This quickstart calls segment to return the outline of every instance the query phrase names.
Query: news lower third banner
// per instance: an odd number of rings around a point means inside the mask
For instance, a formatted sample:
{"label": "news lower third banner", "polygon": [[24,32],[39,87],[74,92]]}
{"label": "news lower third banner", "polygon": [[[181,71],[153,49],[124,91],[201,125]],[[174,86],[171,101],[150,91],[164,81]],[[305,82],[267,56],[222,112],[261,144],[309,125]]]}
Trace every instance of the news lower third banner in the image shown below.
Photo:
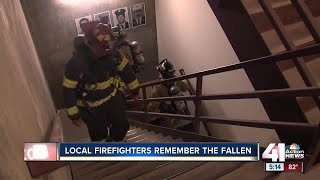
{"label": "news lower third banner", "polygon": [[198,143],[196,142],[188,143],[114,143],[106,143],[25,143],[25,161],[259,161],[259,143]]}

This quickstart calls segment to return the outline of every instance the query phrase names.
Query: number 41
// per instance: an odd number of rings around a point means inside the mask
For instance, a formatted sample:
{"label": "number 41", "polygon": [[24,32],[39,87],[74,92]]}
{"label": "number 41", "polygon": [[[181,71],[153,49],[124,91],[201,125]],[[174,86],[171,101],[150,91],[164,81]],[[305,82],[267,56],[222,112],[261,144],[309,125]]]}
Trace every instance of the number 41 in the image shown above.
{"label": "number 41", "polygon": [[[266,149],[263,153],[262,156],[263,159],[272,159],[272,162],[277,162],[278,158],[279,160],[279,162],[285,162],[285,144],[283,143],[278,143],[277,147],[275,144],[276,143],[271,143]],[[271,154],[269,153],[272,152]]]}

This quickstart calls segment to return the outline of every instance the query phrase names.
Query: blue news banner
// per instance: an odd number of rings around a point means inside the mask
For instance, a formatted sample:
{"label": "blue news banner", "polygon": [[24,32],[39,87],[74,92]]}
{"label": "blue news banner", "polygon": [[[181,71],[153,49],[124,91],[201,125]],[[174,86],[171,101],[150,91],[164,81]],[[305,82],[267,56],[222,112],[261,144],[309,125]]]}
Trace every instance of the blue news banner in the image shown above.
{"label": "blue news banner", "polygon": [[58,144],[58,160],[63,161],[259,161],[259,143],[201,143],[191,142],[193,143],[62,143]]}

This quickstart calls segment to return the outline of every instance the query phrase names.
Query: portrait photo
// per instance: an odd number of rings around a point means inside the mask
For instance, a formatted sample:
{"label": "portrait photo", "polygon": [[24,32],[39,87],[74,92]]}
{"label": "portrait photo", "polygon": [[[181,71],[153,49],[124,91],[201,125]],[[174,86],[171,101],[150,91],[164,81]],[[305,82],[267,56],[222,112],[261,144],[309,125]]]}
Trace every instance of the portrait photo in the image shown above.
{"label": "portrait photo", "polygon": [[99,20],[103,23],[106,24],[110,24],[111,26],[110,17],[110,12],[108,11],[104,11],[106,12],[102,12],[95,14],[94,15],[94,20]]}
{"label": "portrait photo", "polygon": [[83,34],[84,34],[82,28],[81,24],[82,26],[82,24],[87,22],[92,21],[92,17],[93,16],[90,15],[86,16],[75,19],[76,28],[78,33],[78,35]]}
{"label": "portrait photo", "polygon": [[123,29],[128,29],[130,28],[129,17],[128,8],[126,7],[122,7],[124,8],[120,8],[118,9],[112,10],[113,23],[113,27],[117,26]]}
{"label": "portrait photo", "polygon": [[145,4],[143,3],[139,3],[141,4],[136,4],[131,6],[130,8],[131,12],[132,26],[133,28],[136,27],[144,25],[146,25],[146,17]]}

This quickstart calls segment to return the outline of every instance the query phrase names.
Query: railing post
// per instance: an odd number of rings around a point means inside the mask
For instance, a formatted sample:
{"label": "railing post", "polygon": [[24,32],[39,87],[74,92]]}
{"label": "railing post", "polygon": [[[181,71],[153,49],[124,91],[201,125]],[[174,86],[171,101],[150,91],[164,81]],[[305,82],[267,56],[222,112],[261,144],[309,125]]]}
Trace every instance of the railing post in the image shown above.
{"label": "railing post", "polygon": [[310,168],[316,163],[318,156],[319,158],[320,152],[320,124],[319,124],[317,129],[315,131],[313,141],[310,148],[308,154],[309,152],[311,156],[308,162],[307,161],[306,169],[307,171],[311,169]]}
{"label": "railing post", "polygon": [[200,122],[199,118],[201,114],[200,115],[201,109],[201,101],[200,97],[202,94],[202,88],[203,80],[203,76],[199,76],[197,77],[196,86],[196,91],[195,108],[195,118],[193,122],[194,129],[196,133],[199,133],[200,131]]}
{"label": "railing post", "polygon": [[143,102],[143,107],[145,114],[144,113],[146,119],[147,117],[148,119],[148,103],[146,101],[147,95],[146,91],[146,87],[142,87]]}
{"label": "railing post", "polygon": [[[186,79],[187,82],[189,87],[189,93],[190,95],[194,95],[196,94],[193,88],[192,87],[192,86],[189,79]],[[205,122],[203,122],[203,124],[208,135],[211,136],[212,136],[212,134],[207,123]],[[184,69],[180,69],[179,71],[181,75],[185,75]],[[203,111],[201,108],[199,113],[201,116]],[[196,105],[196,101],[194,99],[193,103],[194,101],[194,105]]]}

